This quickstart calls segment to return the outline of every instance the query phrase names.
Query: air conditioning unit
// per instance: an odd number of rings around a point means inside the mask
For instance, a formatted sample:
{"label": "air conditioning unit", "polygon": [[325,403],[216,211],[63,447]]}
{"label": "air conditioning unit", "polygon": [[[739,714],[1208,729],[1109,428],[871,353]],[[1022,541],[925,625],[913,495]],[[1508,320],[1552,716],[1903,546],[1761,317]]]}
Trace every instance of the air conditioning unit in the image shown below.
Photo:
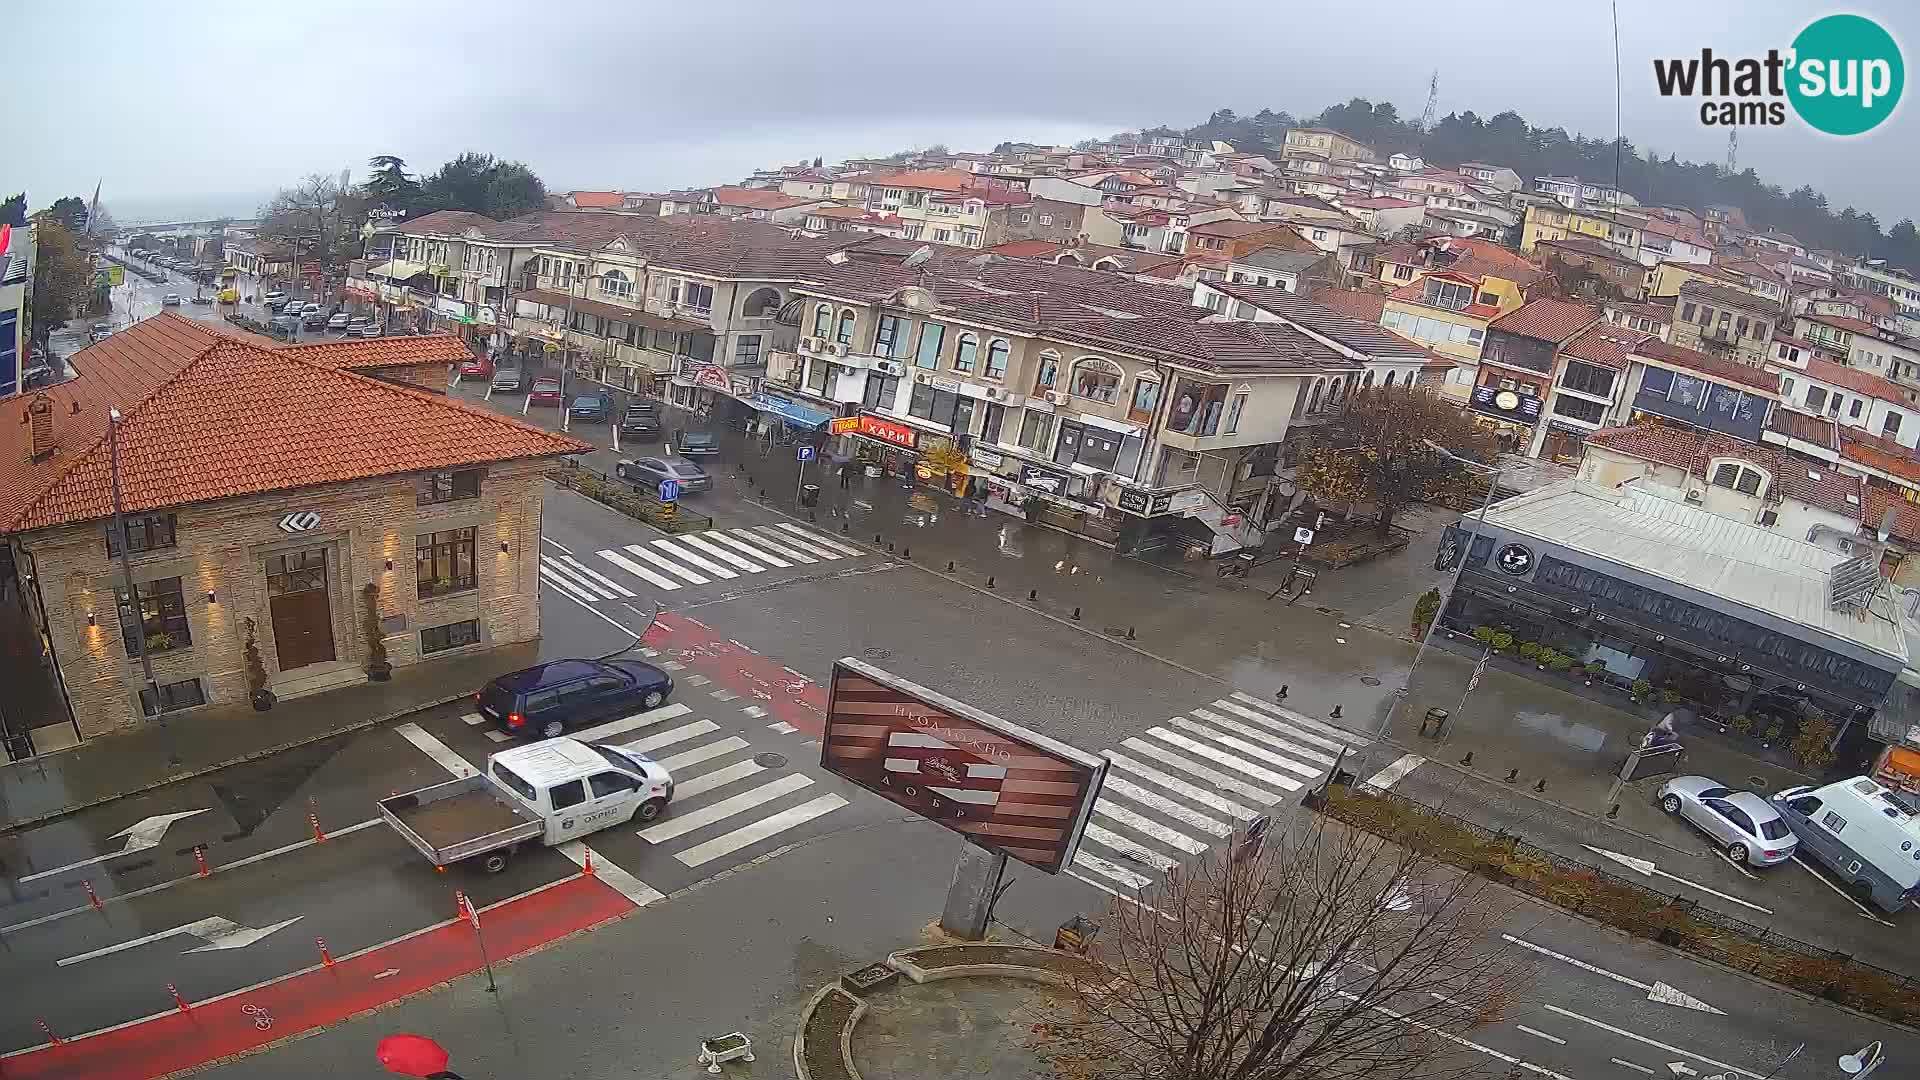
{"label": "air conditioning unit", "polygon": [[841,357],[848,355],[848,347],[845,343],[833,342],[830,346],[833,355]]}
{"label": "air conditioning unit", "polygon": [[990,400],[1000,400],[1003,396],[1003,391],[998,388],[988,387],[985,392],[986,398]]}
{"label": "air conditioning unit", "polygon": [[804,353],[812,352],[814,338],[803,336],[798,339],[797,346],[798,351]]}
{"label": "air conditioning unit", "polygon": [[897,377],[903,376],[905,371],[904,365],[900,361],[885,359],[877,359],[873,366],[874,370],[888,376]]}
{"label": "air conditioning unit", "polygon": [[1056,406],[1064,406],[1067,402],[1067,395],[1063,392],[1052,390],[1045,391],[1046,400],[1050,403]]}
{"label": "air conditioning unit", "polygon": [[1686,492],[1685,501],[1692,503],[1699,503],[1703,501],[1703,492],[1699,489],[1691,489]]}

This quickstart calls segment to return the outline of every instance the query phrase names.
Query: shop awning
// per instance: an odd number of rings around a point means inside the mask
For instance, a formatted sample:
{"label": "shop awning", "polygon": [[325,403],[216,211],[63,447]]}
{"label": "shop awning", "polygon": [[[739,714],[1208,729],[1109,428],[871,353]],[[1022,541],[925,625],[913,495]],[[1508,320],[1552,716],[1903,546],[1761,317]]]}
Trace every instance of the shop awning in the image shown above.
{"label": "shop awning", "polygon": [[789,423],[808,428],[818,428],[832,418],[831,414],[783,399],[769,397],[763,394],[755,394],[746,402],[759,411],[773,413]]}
{"label": "shop awning", "polygon": [[685,333],[708,332],[712,329],[708,324],[686,319],[654,315],[640,310],[581,297],[570,297],[564,292],[542,289],[529,289],[512,293],[512,299],[544,305],[553,310],[564,311],[571,307],[575,312],[595,315],[608,320],[631,323],[663,331]]}
{"label": "shop awning", "polygon": [[371,276],[380,276],[395,280],[406,280],[425,272],[427,268],[422,264],[414,263],[401,260],[393,260],[373,267],[366,272]]}

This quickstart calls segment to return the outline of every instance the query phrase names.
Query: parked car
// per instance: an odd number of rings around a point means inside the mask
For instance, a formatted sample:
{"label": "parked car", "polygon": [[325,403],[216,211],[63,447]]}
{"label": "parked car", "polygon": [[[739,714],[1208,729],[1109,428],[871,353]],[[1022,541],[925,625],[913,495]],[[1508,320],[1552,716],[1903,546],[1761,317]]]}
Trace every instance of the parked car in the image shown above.
{"label": "parked car", "polygon": [[361,326],[356,330],[350,329],[349,334],[356,334],[363,338],[377,338],[383,336],[383,330],[378,324],[370,323]]}
{"label": "parked car", "polygon": [[1681,817],[1716,841],[1732,862],[1763,867],[1783,862],[1793,856],[1799,840],[1775,807],[1755,793],[1730,789],[1709,778],[1695,775],[1673,776],[1658,789],[1658,802],[1667,813]]}
{"label": "parked car", "polygon": [[102,323],[91,327],[88,334],[90,343],[100,341],[112,335],[113,331],[110,325]]}
{"label": "parked car", "polygon": [[713,433],[705,431],[680,431],[671,444],[674,450],[687,457],[717,457],[720,451],[717,438]]}
{"label": "parked car", "polygon": [[608,420],[611,410],[611,400],[605,392],[592,392],[574,397],[569,407],[569,414],[572,419],[591,422],[603,423]]}
{"label": "parked car", "polygon": [[1867,776],[1858,776],[1817,787],[1799,786],[1780,791],[1771,800],[1797,838],[1803,841],[1809,853],[1839,878],[1840,882],[1865,892],[1882,911],[1894,915],[1920,900],[1920,819],[1895,792]]}
{"label": "parked car", "polygon": [[459,373],[462,377],[481,378],[490,378],[496,373],[491,358],[485,355],[474,355],[461,362],[458,369]]}
{"label": "parked car", "polygon": [[683,457],[667,457],[640,457],[618,461],[615,471],[617,477],[650,487],[657,493],[662,482],[668,480],[677,481],[683,494],[708,490],[711,486],[711,477],[698,463]]}
{"label": "parked car", "polygon": [[491,679],[476,697],[479,713],[502,730],[514,735],[534,734],[550,739],[613,716],[653,709],[665,703],[673,691],[673,680],[664,670],[639,660],[613,660],[565,659],[543,663]]}
{"label": "parked car", "polygon": [[325,325],[329,331],[343,331],[347,329],[350,317],[346,313],[342,312],[334,314],[327,318]]}
{"label": "parked car", "polygon": [[277,307],[284,304],[287,299],[285,292],[278,290],[274,290],[267,293],[263,298],[263,302],[270,307]]}
{"label": "parked car", "polygon": [[303,329],[320,330],[328,327],[328,320],[324,312],[309,312],[299,316]]}
{"label": "parked car", "polygon": [[348,327],[350,330],[365,326],[373,323],[374,319],[368,315],[352,315],[348,321]]}
{"label": "parked car", "polygon": [[660,437],[661,429],[658,407],[651,401],[636,401],[628,404],[619,423],[619,430],[622,435],[647,439]]}
{"label": "parked car", "polygon": [[559,380],[551,377],[543,377],[535,380],[528,394],[529,403],[535,404],[559,406],[563,401]]}
{"label": "parked car", "polygon": [[173,293],[169,293],[164,295],[161,302],[163,306],[179,306],[181,303],[181,298],[179,294]]}
{"label": "parked car", "polygon": [[517,392],[525,388],[525,374],[524,369],[515,364],[504,364],[495,368],[490,382],[491,390],[498,392]]}
{"label": "parked car", "polygon": [[309,301],[304,304],[302,309],[303,313],[310,313],[324,310],[320,303],[313,301]]}
{"label": "parked car", "polygon": [[213,302],[213,298],[203,295],[196,295],[192,301],[194,304],[199,305],[211,306]]}

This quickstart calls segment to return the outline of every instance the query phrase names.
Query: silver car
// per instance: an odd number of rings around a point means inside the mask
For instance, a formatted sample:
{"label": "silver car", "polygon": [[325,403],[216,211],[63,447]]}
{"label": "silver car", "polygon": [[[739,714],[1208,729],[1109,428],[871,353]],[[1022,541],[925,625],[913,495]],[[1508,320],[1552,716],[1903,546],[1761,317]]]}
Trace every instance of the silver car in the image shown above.
{"label": "silver car", "polygon": [[643,457],[620,460],[616,466],[616,475],[620,478],[651,487],[657,492],[661,483],[667,480],[678,481],[680,491],[688,493],[708,490],[711,485],[710,477],[701,466],[685,457],[669,457]]}
{"label": "silver car", "polygon": [[1704,776],[1688,775],[1671,778],[1658,789],[1659,804],[1666,812],[1683,818],[1714,839],[1729,858],[1737,863],[1759,866],[1774,865],[1793,857],[1798,841],[1778,812],[1760,794],[1730,789]]}

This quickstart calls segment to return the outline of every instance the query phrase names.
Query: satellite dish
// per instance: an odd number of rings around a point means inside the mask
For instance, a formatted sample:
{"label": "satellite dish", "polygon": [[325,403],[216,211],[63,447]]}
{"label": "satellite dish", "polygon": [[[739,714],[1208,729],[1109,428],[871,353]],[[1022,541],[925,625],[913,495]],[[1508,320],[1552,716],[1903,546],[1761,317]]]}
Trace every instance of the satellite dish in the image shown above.
{"label": "satellite dish", "polygon": [[901,265],[906,268],[918,267],[930,261],[934,253],[931,245],[922,245],[908,256]]}

